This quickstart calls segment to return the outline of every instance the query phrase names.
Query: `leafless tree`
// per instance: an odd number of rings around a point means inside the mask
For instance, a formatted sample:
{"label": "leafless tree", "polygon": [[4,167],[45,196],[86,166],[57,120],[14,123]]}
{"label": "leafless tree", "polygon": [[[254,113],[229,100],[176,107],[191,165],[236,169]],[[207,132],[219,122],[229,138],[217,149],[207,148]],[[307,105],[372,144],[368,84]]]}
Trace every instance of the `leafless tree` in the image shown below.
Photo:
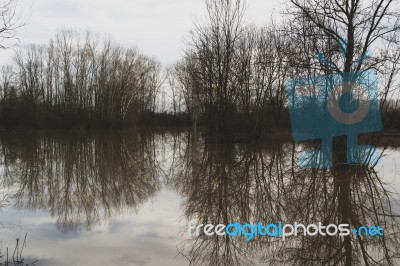
{"label": "leafless tree", "polygon": [[24,14],[21,14],[20,5],[20,0],[2,0],[0,3],[0,49],[4,49],[8,48],[10,44],[6,42],[8,40],[16,38],[16,30],[25,25],[25,18]]}
{"label": "leafless tree", "polygon": [[[286,12],[289,26],[285,29],[292,40],[296,54],[291,60],[293,66],[296,70],[298,75],[338,74],[346,78],[347,73],[358,71],[359,72],[372,69],[377,70],[379,87],[381,95],[381,109],[386,110],[385,103],[398,91],[399,85],[397,78],[397,74],[399,70],[399,54],[400,12],[396,1],[388,0],[369,1],[351,0],[337,0],[333,1],[321,0],[304,1],[300,0],[289,0]],[[346,150],[344,141],[340,140],[333,146],[336,153],[337,161],[341,163],[346,162]]]}

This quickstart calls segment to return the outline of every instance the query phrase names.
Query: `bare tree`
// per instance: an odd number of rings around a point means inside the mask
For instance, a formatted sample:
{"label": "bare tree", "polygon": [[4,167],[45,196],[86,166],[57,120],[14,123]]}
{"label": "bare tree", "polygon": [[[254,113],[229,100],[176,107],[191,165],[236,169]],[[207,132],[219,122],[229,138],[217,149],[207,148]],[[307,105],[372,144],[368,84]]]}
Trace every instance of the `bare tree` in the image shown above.
{"label": "bare tree", "polygon": [[2,0],[0,3],[0,48],[5,49],[9,47],[6,41],[12,39],[16,39],[16,30],[25,25],[25,19],[24,15],[20,13],[20,0]]}
{"label": "bare tree", "polygon": [[[293,66],[301,73],[308,75],[337,73],[345,80],[349,76],[345,73],[375,69],[378,73],[383,104],[393,89],[398,90],[398,85],[395,81],[395,76],[398,72],[399,60],[398,52],[400,41],[399,37],[400,29],[400,15],[397,2],[390,0],[373,0],[369,1],[351,0],[313,0],[309,1],[297,0],[290,0],[288,10],[290,25],[288,31],[296,48],[298,58],[292,58]],[[334,143],[333,149],[336,168],[345,168],[340,171],[334,171],[334,180],[343,180],[343,176],[350,171],[345,164],[347,160],[347,153],[346,142],[343,137]],[[355,251],[350,237],[346,236],[343,241],[343,265],[352,265],[352,256]],[[341,223],[350,223],[354,218],[350,208],[341,208],[338,219]],[[351,187],[342,183],[340,200],[346,199],[351,192]],[[366,264],[378,264],[368,257],[368,253],[362,245],[362,253]],[[373,50],[373,54],[368,53]]]}
{"label": "bare tree", "polygon": [[244,33],[243,23],[242,21],[245,7],[243,1],[210,0],[206,1],[207,15],[207,21],[205,25],[197,25],[191,36],[191,48],[188,52],[187,57],[194,59],[194,63],[195,69],[193,78],[198,82],[198,90],[193,91],[196,95],[196,101],[198,101],[203,115],[204,115],[208,130],[210,134],[215,134],[225,139],[232,139],[231,122],[235,112],[235,108],[234,103],[236,99],[238,87],[236,77],[234,72],[235,64],[236,49]]}
{"label": "bare tree", "polygon": [[[291,4],[288,11],[292,18],[292,25],[298,25],[298,29],[303,28],[300,32],[304,36],[305,30],[308,34],[307,37],[318,36],[318,40],[309,38],[316,43],[310,47],[316,49],[320,49],[325,45],[329,43],[336,46],[336,52],[343,52],[345,56],[342,66],[336,64],[330,65],[336,72],[348,72],[361,69],[367,67],[371,67],[386,60],[391,59],[386,53],[381,54],[375,53],[374,60],[358,60],[370,50],[379,51],[386,49],[386,44],[398,45],[400,40],[398,34],[400,27],[400,14],[394,0],[372,0],[368,1],[352,0],[337,0],[333,1],[323,0],[313,0],[309,1],[295,0],[290,0]],[[338,44],[346,44],[340,48]],[[307,29],[307,25],[311,27]]]}
{"label": "bare tree", "polygon": [[[370,0],[366,1],[354,0],[337,0],[333,1],[321,0],[304,1],[300,0],[290,0],[287,10],[289,21],[288,32],[292,39],[295,46],[296,58],[291,59],[300,74],[324,74],[337,73],[346,78],[346,73],[375,69],[378,74],[381,97],[381,106],[384,107],[386,100],[399,88],[396,78],[399,68],[399,57],[398,53],[400,41],[399,37],[400,29],[400,12],[396,1],[388,0]],[[346,162],[346,152],[345,143],[342,139],[334,145],[336,161],[340,163]]]}

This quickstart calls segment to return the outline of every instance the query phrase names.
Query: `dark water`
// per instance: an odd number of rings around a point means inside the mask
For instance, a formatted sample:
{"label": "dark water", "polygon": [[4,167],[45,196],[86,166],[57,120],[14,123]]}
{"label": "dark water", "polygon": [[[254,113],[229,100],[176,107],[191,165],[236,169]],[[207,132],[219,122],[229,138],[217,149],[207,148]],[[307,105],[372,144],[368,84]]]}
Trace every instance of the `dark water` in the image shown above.
{"label": "dark water", "polygon": [[[1,263],[5,261],[7,246],[9,259],[24,259],[24,265],[187,265],[356,265],[399,265],[400,219],[399,215],[400,167],[400,136],[385,137],[380,145],[384,155],[374,168],[356,167],[331,170],[310,170],[297,168],[296,159],[299,146],[287,141],[275,139],[261,144],[225,144],[207,143],[199,137],[194,139],[187,134],[142,134],[130,132],[111,134],[89,134],[65,133],[39,134],[3,133],[0,137],[0,198],[4,198],[0,219]],[[208,236],[189,237],[186,229],[188,222],[193,219],[199,223],[226,224],[237,221],[242,223],[275,222],[312,224],[318,222],[325,224],[349,223],[351,227],[377,225],[384,227],[385,236],[303,236],[291,237],[285,240],[274,237],[259,237],[247,242],[244,237]]]}

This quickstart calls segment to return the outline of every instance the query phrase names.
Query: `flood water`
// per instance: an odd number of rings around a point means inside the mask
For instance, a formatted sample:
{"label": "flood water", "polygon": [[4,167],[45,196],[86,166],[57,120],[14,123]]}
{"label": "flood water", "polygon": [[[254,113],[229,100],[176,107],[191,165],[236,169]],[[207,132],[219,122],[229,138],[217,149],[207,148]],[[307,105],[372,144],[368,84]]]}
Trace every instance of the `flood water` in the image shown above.
{"label": "flood water", "polygon": [[[400,134],[383,138],[379,145],[384,155],[374,168],[356,167],[331,170],[301,169],[296,164],[299,147],[288,140],[275,139],[261,143],[239,144],[219,144],[206,142],[199,136],[195,137],[188,134],[149,134],[132,132],[118,133],[4,133],[0,134],[0,199],[3,199],[0,215],[0,264],[6,260],[7,253],[12,266],[23,259],[23,265],[243,265],[388,265],[400,265],[400,212],[399,204],[400,180]],[[262,221],[266,223],[317,223],[330,224],[349,223],[351,227],[378,225],[384,228],[384,236],[308,236],[300,235],[283,240],[277,237],[259,236],[248,242],[243,236],[189,236],[186,229],[190,219],[204,224],[255,223]]]}

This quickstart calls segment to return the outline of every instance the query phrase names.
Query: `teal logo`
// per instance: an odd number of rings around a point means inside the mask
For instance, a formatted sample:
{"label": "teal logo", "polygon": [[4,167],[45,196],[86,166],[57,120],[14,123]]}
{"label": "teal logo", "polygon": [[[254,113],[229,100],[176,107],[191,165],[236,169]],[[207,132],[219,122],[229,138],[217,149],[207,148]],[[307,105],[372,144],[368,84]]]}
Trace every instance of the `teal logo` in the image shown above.
{"label": "teal logo", "polygon": [[[321,149],[304,151],[300,152],[299,165],[305,168],[331,168],[333,163],[332,142],[333,137],[340,136],[347,136],[347,162],[353,164],[375,164],[379,157],[379,153],[375,147],[366,145],[358,145],[358,134],[379,131],[383,129],[379,104],[379,96],[376,71],[372,69],[366,70],[317,76],[309,76],[290,79],[286,84],[286,89],[291,120],[292,136],[295,141],[301,141],[321,139]],[[319,54],[318,59],[324,63],[334,64]],[[367,57],[363,56],[361,61]]]}

